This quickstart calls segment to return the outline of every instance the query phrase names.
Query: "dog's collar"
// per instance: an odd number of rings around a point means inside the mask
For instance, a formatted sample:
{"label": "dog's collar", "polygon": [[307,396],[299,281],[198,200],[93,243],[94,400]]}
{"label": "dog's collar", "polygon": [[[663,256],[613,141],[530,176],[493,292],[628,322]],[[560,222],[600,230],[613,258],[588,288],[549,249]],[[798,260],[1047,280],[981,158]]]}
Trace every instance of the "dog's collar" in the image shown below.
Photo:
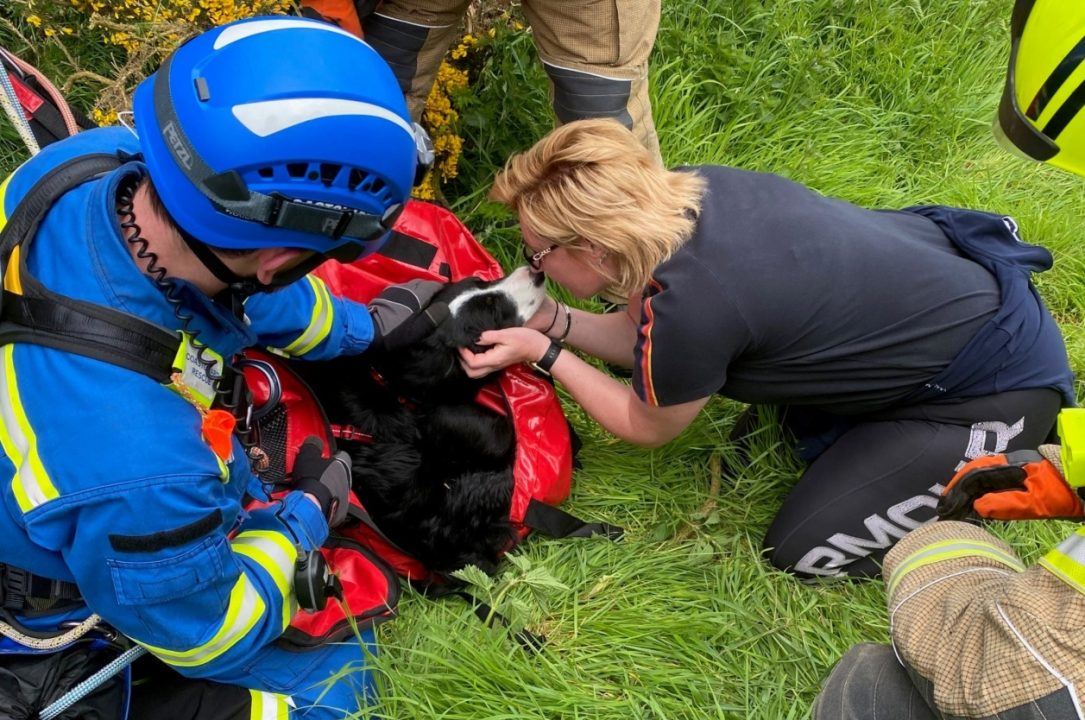
{"label": "dog's collar", "polygon": [[332,436],[338,439],[356,442],[363,444],[371,444],[375,441],[373,435],[363,432],[352,425],[342,425],[333,423],[330,425]]}

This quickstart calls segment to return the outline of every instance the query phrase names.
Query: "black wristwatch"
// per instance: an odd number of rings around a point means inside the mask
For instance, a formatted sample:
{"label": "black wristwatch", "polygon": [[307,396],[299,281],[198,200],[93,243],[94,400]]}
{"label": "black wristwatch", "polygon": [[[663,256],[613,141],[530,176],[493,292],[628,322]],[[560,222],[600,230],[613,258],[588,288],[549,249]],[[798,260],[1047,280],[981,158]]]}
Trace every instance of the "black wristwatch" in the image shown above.
{"label": "black wristwatch", "polygon": [[541,359],[535,362],[529,364],[537,371],[547,376],[551,376],[551,369],[563,348],[559,341],[552,339],[546,352]]}

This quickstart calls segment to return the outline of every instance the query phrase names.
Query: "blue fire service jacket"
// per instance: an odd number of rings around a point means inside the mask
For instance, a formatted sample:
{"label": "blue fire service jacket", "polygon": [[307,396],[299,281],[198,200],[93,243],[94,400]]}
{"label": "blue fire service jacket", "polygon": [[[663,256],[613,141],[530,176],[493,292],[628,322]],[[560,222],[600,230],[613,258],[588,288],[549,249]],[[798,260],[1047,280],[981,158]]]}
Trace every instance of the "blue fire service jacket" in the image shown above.
{"label": "blue fire service jacket", "polygon": [[[282,633],[296,609],[291,580],[297,551],[294,536],[306,550],[323,542],[329,530],[317,506],[295,491],[280,505],[250,513],[241,510],[242,495],[265,496],[235,436],[232,459],[223,464],[201,437],[199,412],[192,403],[146,376],[100,361],[31,344],[0,346],[0,496],[0,561],[44,576],[77,583],[90,609],[181,673],[254,688],[286,690],[290,682],[275,682],[275,673],[297,662],[297,656],[268,645]],[[29,270],[52,291],[130,313],[175,331],[182,326],[160,290],[135,264],[118,226],[115,197],[121,178],[144,169],[134,161],[103,177],[75,188],[58,200],[44,220],[28,256]],[[206,344],[226,357],[247,346],[268,346],[295,356],[318,359],[364,351],[374,332],[365,306],[331,297],[319,279],[305,278],[279,292],[252,297],[246,304],[247,326],[191,286],[183,287],[184,304]],[[47,148],[16,170],[0,187],[0,227],[37,178],[67,159],[92,152],[139,151],[137,140],[123,127],[87,131]],[[31,626],[55,623],[65,618],[24,618]]]}

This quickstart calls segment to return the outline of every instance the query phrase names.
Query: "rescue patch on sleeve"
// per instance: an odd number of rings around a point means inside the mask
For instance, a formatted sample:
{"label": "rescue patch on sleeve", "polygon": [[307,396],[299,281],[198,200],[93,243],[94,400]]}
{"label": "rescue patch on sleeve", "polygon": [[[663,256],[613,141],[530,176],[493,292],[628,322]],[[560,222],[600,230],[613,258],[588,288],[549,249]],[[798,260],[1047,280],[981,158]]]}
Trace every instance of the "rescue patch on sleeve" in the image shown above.
{"label": "rescue patch on sleeve", "polygon": [[205,517],[183,526],[174,529],[143,535],[131,535],[109,534],[110,543],[113,549],[119,552],[138,553],[152,553],[165,549],[183,546],[207,535],[219,527],[223,522],[221,510],[215,509]]}

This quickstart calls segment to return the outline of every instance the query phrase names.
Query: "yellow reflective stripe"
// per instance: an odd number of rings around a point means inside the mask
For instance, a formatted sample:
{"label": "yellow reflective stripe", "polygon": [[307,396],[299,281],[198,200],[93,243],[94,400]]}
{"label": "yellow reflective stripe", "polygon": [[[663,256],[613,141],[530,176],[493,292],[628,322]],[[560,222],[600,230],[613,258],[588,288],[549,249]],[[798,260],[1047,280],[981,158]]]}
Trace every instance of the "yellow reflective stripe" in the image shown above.
{"label": "yellow reflective stripe", "polygon": [[265,530],[244,531],[230,542],[234,552],[249,558],[260,566],[272,579],[282,597],[283,619],[283,630],[289,625],[297,609],[295,596],[292,590],[292,572],[297,559],[297,549],[281,533]]}
{"label": "yellow reflective stripe", "polygon": [[7,219],[5,204],[6,200],[6,193],[10,182],[15,172],[9,174],[0,185],[0,231],[6,225]]}
{"label": "yellow reflective stripe", "polygon": [[989,559],[1009,567],[1019,572],[1025,569],[1020,560],[993,544],[981,541],[947,540],[925,546],[907,557],[895,571],[889,583],[888,593],[891,597],[905,576],[905,575],[919,568],[947,560],[972,557]]}
{"label": "yellow reflective stripe", "polygon": [[[224,362],[222,355],[202,343],[197,343],[192,334],[182,331],[178,350],[172,363],[173,371],[181,374],[181,388],[171,380],[168,386],[194,404],[210,410],[215,398],[215,377],[222,377]],[[207,362],[213,363],[209,368]]]}
{"label": "yellow reflective stripe", "polygon": [[180,667],[194,667],[208,663],[226,652],[241,640],[256,624],[267,608],[265,603],[247,576],[243,572],[232,589],[225,618],[219,629],[208,642],[186,651],[176,651],[140,643],[160,659],[168,664]]}
{"label": "yellow reflective stripe", "polygon": [[230,478],[228,465],[212,450],[212,454],[218,466],[220,479],[223,483],[227,483]]}
{"label": "yellow reflective stripe", "polygon": [[39,455],[36,435],[30,425],[21,401],[14,364],[14,345],[9,344],[2,347],[3,367],[0,376],[0,441],[6,454],[16,468],[11,482],[13,493],[21,510],[25,513],[60,496],[45,470]]}
{"label": "yellow reflective stripe", "polygon": [[1072,535],[1050,551],[1040,560],[1040,564],[1079,591],[1085,593],[1085,528],[1080,528]]}
{"label": "yellow reflective stripe", "polygon": [[324,282],[309,274],[306,278],[312,287],[314,295],[313,309],[308,327],[295,341],[283,349],[287,354],[295,357],[303,355],[313,349],[323,341],[331,331],[333,315],[333,308],[330,295]]}
{"label": "yellow reflective stripe", "polygon": [[290,697],[256,690],[250,690],[251,698],[251,709],[250,716],[251,720],[289,720]]}
{"label": "yellow reflective stripe", "polygon": [[[20,264],[20,247],[16,246],[12,252],[4,272],[3,285],[5,289],[16,294],[23,294],[19,272]],[[6,177],[0,185],[0,231],[6,225],[7,219],[5,206],[6,200],[6,193],[10,182],[15,173],[13,172]]]}

